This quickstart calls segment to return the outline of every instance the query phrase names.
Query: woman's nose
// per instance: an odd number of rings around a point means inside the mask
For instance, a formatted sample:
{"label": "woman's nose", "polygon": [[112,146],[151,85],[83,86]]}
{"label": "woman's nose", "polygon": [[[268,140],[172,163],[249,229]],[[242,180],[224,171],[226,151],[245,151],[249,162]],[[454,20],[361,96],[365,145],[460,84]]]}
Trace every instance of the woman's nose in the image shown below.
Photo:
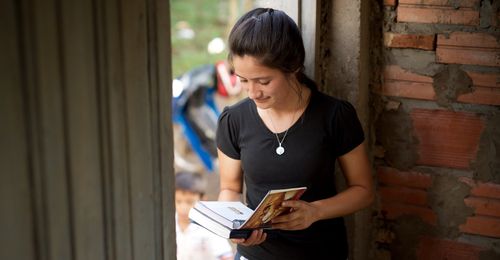
{"label": "woman's nose", "polygon": [[246,88],[247,86],[247,92],[250,99],[255,99],[261,97],[262,93],[258,87],[257,87],[255,83],[251,82],[248,82]]}

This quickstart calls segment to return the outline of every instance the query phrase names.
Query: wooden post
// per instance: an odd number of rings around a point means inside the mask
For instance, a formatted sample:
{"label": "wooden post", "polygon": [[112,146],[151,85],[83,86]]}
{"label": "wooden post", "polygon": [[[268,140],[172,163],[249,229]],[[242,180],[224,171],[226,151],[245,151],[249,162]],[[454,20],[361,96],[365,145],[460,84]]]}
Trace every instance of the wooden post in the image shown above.
{"label": "wooden post", "polygon": [[168,1],[148,0],[58,1],[54,0],[36,1],[2,1],[0,13],[4,19],[0,48],[2,52],[0,86],[0,117],[5,120],[0,129],[0,229],[0,259],[175,259],[174,186],[171,114],[170,22]]}

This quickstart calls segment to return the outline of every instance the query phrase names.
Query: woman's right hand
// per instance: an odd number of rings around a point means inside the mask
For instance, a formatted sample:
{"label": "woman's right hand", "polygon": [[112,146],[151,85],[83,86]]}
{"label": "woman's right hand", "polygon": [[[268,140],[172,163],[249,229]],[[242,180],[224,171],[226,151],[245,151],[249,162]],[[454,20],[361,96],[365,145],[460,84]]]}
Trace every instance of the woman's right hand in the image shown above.
{"label": "woman's right hand", "polygon": [[238,244],[245,246],[251,246],[260,244],[266,240],[267,234],[262,230],[264,229],[256,229],[258,230],[253,230],[251,235],[246,239],[240,238],[242,239],[231,239],[232,242]]}

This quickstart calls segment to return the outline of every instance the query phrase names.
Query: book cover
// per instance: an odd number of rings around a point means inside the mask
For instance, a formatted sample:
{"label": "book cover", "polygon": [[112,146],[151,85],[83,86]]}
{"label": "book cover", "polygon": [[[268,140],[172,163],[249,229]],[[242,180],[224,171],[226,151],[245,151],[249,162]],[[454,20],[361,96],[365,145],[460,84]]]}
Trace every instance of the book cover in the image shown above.
{"label": "book cover", "polygon": [[201,201],[196,203],[193,209],[190,210],[189,216],[192,221],[225,238],[247,238],[253,229],[262,228],[267,232],[271,232],[271,220],[277,216],[289,212],[290,208],[281,206],[281,203],[286,200],[297,200],[305,191],[307,187],[299,187],[286,189],[270,190],[256,208],[255,211],[249,208],[241,202],[227,201]]}

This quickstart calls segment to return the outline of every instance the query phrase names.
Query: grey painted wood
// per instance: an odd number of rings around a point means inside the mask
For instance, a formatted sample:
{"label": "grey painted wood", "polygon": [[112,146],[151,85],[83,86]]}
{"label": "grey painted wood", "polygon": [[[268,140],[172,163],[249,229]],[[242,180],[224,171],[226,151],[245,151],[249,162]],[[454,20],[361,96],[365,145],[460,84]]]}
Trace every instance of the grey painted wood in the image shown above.
{"label": "grey painted wood", "polygon": [[133,49],[137,51],[123,53],[124,82],[127,122],[128,158],[130,197],[133,255],[135,259],[140,256],[149,259],[154,259],[155,255],[154,247],[154,214],[153,165],[153,145],[151,120],[153,116],[149,104],[151,92],[148,71],[148,60],[144,58],[148,55],[146,7],[146,3],[137,1],[123,1],[122,6],[123,25],[122,30],[123,46],[124,50]]}
{"label": "grey painted wood", "polygon": [[106,72],[99,78],[101,83],[100,92],[103,98],[101,102],[102,125],[104,150],[103,156],[107,159],[104,168],[105,183],[109,190],[106,194],[106,208],[108,239],[108,244],[111,249],[108,253],[109,259],[134,259],[132,233],[129,180],[128,157],[127,124],[127,119],[124,85],[123,56],[124,51],[121,31],[122,23],[120,3],[118,0],[106,1],[97,5],[96,9],[98,14],[97,28],[100,28],[98,40],[99,45],[101,65],[99,71]]}
{"label": "grey painted wood", "polygon": [[12,1],[1,1],[0,9],[1,24],[3,28],[0,32],[0,53],[2,58],[0,64],[0,117],[2,122],[0,128],[0,146],[2,150],[0,160],[0,259],[16,259],[23,260],[34,259],[36,253],[34,245],[35,236],[32,231],[33,227],[32,201],[29,182],[30,166],[27,162],[29,157],[27,146],[28,140],[26,139],[27,127],[25,117],[24,91],[22,87],[21,59],[19,50],[20,42],[18,15],[18,6]]}
{"label": "grey painted wood", "polygon": [[149,20],[150,30],[148,30],[149,44],[149,49],[158,54],[150,59],[150,83],[152,87],[151,97],[153,120],[152,134],[154,141],[158,146],[153,149],[153,154],[158,155],[154,159],[155,171],[161,173],[154,176],[153,181],[154,194],[160,207],[155,207],[155,229],[156,255],[162,258],[174,259],[176,255],[176,250],[175,221],[173,217],[167,218],[161,216],[173,216],[175,213],[174,194],[175,186],[173,180],[174,173],[173,162],[174,158],[173,151],[173,134],[171,114],[171,104],[172,90],[170,86],[172,85],[171,52],[171,41],[170,34],[165,32],[165,28],[170,28],[170,17],[163,15],[162,10],[169,10],[169,1],[150,1],[147,8]]}
{"label": "grey painted wood", "polygon": [[1,127],[0,178],[0,228],[0,259],[175,259],[175,236],[173,192],[173,163],[171,114],[170,26],[168,1],[113,0],[97,1],[25,1],[2,1],[1,15],[6,22],[0,47],[6,58],[1,60],[1,117],[9,122],[8,127]]}
{"label": "grey painted wood", "polygon": [[172,91],[171,84],[172,86],[171,47],[171,35],[165,32],[165,28],[170,28],[170,16],[164,15],[163,10],[170,10],[169,1],[152,1],[153,3],[150,9],[154,14],[149,16],[154,20],[150,22],[155,26],[151,33],[157,36],[153,37],[155,46],[150,46],[157,51],[155,63],[150,67],[155,68],[156,75],[152,79],[152,84],[157,86],[156,91],[153,96],[157,99],[157,111],[156,115],[157,119],[153,121],[159,124],[156,128],[157,140],[159,144],[159,162],[158,166],[161,173],[155,183],[160,200],[161,210],[158,214],[160,216],[171,216],[169,217],[161,217],[158,221],[162,228],[156,230],[161,238],[155,241],[161,241],[162,245],[157,247],[163,250],[162,255],[164,259],[176,259],[176,247],[174,241],[176,241],[175,227],[175,220],[173,216],[175,212],[174,196],[175,184],[173,178],[174,169],[173,165],[174,157],[172,118],[171,103]]}
{"label": "grey painted wood", "polygon": [[61,46],[62,68],[61,73],[63,100],[63,104],[65,108],[65,129],[67,137],[66,152],[68,166],[67,171],[72,194],[70,203],[71,207],[74,238],[73,244],[74,250],[73,255],[74,259],[105,259],[105,239],[103,211],[103,193],[107,188],[103,186],[101,169],[102,159],[100,144],[97,85],[97,67],[93,19],[93,7],[91,2],[85,1],[66,0],[60,2],[59,25],[59,39]]}
{"label": "grey painted wood", "polygon": [[68,175],[67,146],[67,136],[64,119],[65,108],[63,102],[61,75],[62,69],[58,25],[58,20],[55,1],[46,0],[42,3],[23,1],[22,19],[26,22],[25,39],[24,44],[29,48],[25,52],[27,71],[27,90],[29,97],[29,113],[31,125],[29,136],[33,141],[28,149],[33,151],[33,188],[35,201],[37,245],[41,259],[73,259],[74,247],[72,213],[70,209],[71,197]]}

